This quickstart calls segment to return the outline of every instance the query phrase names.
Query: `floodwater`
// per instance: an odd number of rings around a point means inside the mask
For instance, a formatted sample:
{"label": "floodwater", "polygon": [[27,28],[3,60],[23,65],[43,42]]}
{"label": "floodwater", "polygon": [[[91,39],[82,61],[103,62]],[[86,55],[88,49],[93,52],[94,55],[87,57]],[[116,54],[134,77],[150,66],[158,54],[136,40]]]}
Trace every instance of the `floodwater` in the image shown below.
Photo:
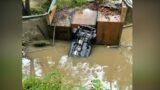
{"label": "floodwater", "polygon": [[70,46],[71,42],[61,41],[56,41],[55,46],[48,46],[41,48],[32,47],[32,46],[28,47],[26,52],[28,56],[29,59],[27,59],[23,58],[23,79],[24,79],[29,75],[34,75],[38,77],[44,76],[45,75],[52,70],[56,68],[60,69],[65,75],[68,79],[69,80],[73,80],[74,82],[78,82],[82,83],[84,87],[88,88],[88,90],[91,88],[90,81],[98,78],[102,83],[104,87],[110,90],[132,90],[132,66],[133,62],[132,57],[132,27],[128,27],[123,30],[121,40],[121,44],[119,48],[115,47],[111,47],[103,45],[94,45],[91,54],[88,58],[81,58],[75,57],[77,58],[72,58],[67,56]]}

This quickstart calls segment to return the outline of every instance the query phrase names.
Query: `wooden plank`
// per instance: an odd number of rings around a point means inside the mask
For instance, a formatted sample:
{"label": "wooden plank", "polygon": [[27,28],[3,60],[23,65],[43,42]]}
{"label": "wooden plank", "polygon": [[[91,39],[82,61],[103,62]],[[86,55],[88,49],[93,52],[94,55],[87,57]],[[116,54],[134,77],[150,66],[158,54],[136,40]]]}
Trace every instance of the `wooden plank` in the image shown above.
{"label": "wooden plank", "polygon": [[96,44],[100,44],[111,45],[119,45],[121,35],[123,24],[122,22],[98,22],[97,25],[97,33]]}
{"label": "wooden plank", "polygon": [[97,27],[97,33],[96,44],[100,44],[111,45],[119,45],[121,37],[123,26],[123,24],[125,20],[127,11],[127,7],[124,3],[123,1],[122,5],[120,17],[120,20],[115,22],[113,21],[111,22],[105,19],[105,18],[102,14],[98,12]]}

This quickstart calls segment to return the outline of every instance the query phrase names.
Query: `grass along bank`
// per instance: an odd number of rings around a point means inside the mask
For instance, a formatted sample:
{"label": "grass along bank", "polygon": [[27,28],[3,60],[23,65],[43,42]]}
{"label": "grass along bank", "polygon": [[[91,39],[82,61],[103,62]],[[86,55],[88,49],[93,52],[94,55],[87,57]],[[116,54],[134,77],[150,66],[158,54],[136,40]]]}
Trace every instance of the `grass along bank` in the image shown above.
{"label": "grass along bank", "polygon": [[61,10],[65,8],[72,8],[76,7],[81,6],[88,3],[88,1],[86,0],[57,0],[56,4],[59,11],[60,10]]}
{"label": "grass along bank", "polygon": [[[47,75],[42,78],[37,78],[33,76],[28,77],[27,79],[23,80],[23,90],[88,90],[80,84],[78,83],[67,83],[70,81],[66,81],[66,80],[63,74],[58,71],[59,70],[55,70],[53,71]],[[91,90],[104,90],[103,88],[104,88],[101,83],[100,80],[96,79],[98,80],[94,80],[90,81],[92,82],[93,89]],[[110,89],[105,89],[105,90],[109,90]]]}

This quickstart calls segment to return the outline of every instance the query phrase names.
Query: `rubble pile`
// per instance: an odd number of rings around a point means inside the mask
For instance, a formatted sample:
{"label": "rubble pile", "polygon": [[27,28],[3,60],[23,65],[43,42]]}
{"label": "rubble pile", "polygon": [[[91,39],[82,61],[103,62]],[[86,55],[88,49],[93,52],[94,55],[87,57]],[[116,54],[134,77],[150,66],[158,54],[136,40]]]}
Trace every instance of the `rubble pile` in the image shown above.
{"label": "rubble pile", "polygon": [[101,17],[101,19],[105,19],[105,21],[112,22],[120,22],[121,9],[122,7],[121,8],[122,4],[122,0],[113,0],[115,1],[111,0],[103,0],[103,3],[102,3],[98,5],[98,9],[99,17]]}
{"label": "rubble pile", "polygon": [[91,10],[100,12],[101,16],[102,14],[103,16],[107,21],[112,22],[112,21],[115,22],[120,22],[121,8],[122,4],[122,0],[118,0],[112,1],[108,0],[104,0],[103,3],[99,4],[98,4],[95,2],[91,2],[84,5],[80,7],[75,7],[74,9],[72,8],[69,9],[69,8],[64,9],[60,11],[58,11],[55,17],[55,20],[53,20],[54,25],[55,23],[60,26],[69,26],[71,22],[72,18],[72,14],[73,15],[75,11],[80,10],[86,9],[87,8]]}
{"label": "rubble pile", "polygon": [[[111,21],[115,22],[119,22],[120,20],[121,10],[118,6],[117,9],[115,6],[111,7],[107,6],[100,6],[98,11],[103,15],[104,15],[104,16],[107,20],[108,21],[113,22]],[[113,9],[113,7],[114,7],[114,8]]]}
{"label": "rubble pile", "polygon": [[102,14],[106,16],[110,15],[114,16],[115,15],[120,15],[120,11],[116,9],[112,9],[108,7],[100,7],[99,10]]}

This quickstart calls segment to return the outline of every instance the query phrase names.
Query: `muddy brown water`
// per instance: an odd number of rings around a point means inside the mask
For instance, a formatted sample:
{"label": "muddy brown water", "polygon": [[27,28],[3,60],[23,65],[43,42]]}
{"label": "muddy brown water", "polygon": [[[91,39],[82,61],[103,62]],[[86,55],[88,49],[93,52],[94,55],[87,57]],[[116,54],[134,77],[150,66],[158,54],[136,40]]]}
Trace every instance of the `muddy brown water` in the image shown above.
{"label": "muddy brown water", "polygon": [[[76,72],[79,69],[73,70],[75,69],[66,69],[69,68],[73,68],[72,65],[75,66],[81,65],[80,68],[85,63],[91,67],[97,65],[103,66],[107,66],[107,68],[104,68],[104,70],[105,74],[103,78],[107,81],[109,82],[113,82],[116,81],[119,87],[119,89],[120,90],[131,90],[132,84],[132,62],[133,64],[132,57],[132,27],[128,27],[123,30],[123,31],[121,39],[121,45],[119,48],[111,47],[103,45],[94,45],[90,56],[87,58],[66,58],[68,59],[73,63],[71,64],[67,64],[70,66],[66,66],[61,69],[64,73],[69,79],[74,78],[76,82],[80,81],[80,79],[78,79],[82,73],[74,74],[76,75],[71,75],[72,71]],[[34,47],[31,46],[27,48],[27,53],[31,60],[30,69],[30,74],[36,74],[36,70],[40,69],[42,69],[38,71],[40,74],[40,76],[44,76],[45,75],[49,72],[55,68],[57,68],[60,60],[61,60],[63,56],[67,56],[70,46],[71,42],[63,41],[56,41],[55,46],[47,46],[42,48],[38,48]],[[110,90],[118,90],[118,89],[113,89],[113,88]],[[37,63],[34,62],[34,60],[37,60]],[[33,68],[37,66],[39,66],[37,68]],[[88,67],[84,69],[85,70],[87,70]],[[25,68],[27,69],[27,65]],[[111,84],[110,88],[112,86]]]}

